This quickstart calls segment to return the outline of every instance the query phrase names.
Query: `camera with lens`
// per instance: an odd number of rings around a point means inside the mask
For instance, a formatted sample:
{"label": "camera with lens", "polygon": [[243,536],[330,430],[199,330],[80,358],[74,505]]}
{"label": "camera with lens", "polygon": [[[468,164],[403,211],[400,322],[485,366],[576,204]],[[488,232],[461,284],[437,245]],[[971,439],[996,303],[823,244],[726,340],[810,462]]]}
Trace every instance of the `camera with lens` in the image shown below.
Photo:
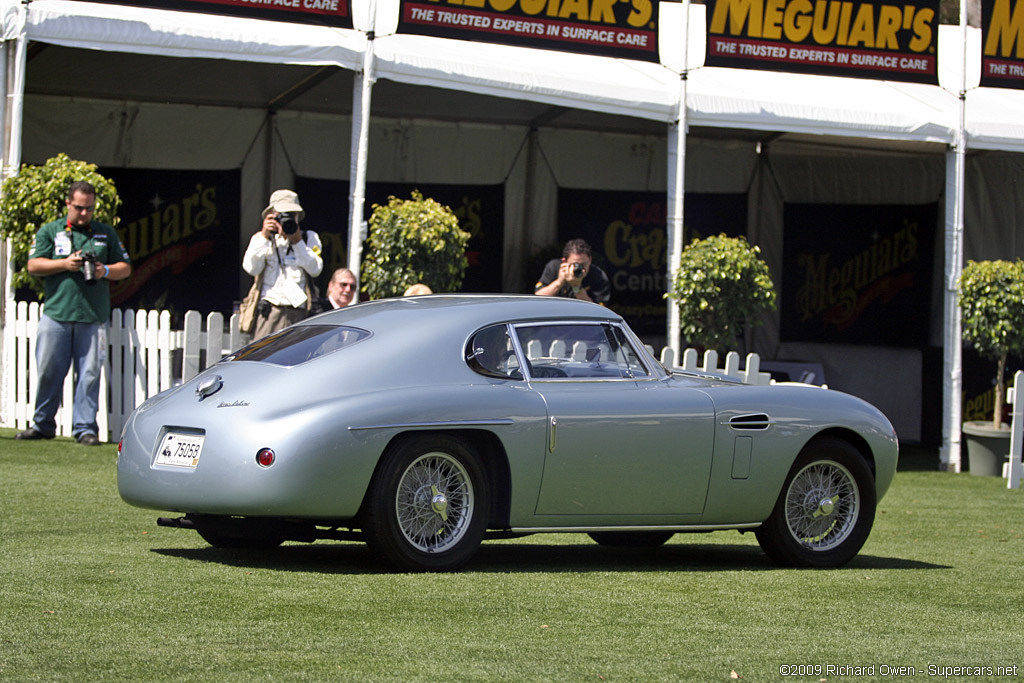
{"label": "camera with lens", "polygon": [[283,233],[289,235],[294,234],[299,228],[298,220],[293,213],[284,212],[277,215],[277,219],[281,226]]}
{"label": "camera with lens", "polygon": [[574,278],[578,279],[583,277],[585,268],[584,268],[583,264],[579,263],[575,263],[572,270]]}
{"label": "camera with lens", "polygon": [[102,264],[96,255],[85,251],[81,252],[82,264],[82,272],[84,280],[87,285],[94,285],[97,281],[97,267]]}

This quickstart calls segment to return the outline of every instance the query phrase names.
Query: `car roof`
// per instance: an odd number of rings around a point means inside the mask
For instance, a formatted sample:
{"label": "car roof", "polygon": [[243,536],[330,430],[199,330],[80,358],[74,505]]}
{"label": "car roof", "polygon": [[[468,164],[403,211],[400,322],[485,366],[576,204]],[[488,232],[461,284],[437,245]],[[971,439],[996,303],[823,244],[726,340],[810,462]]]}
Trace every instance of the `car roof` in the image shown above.
{"label": "car roof", "polygon": [[445,294],[382,299],[357,304],[309,318],[301,324],[326,324],[349,325],[377,332],[386,332],[396,328],[412,331],[419,327],[424,328],[457,330],[464,333],[498,322],[561,320],[621,321],[621,316],[600,305],[567,298],[530,295],[507,295]]}

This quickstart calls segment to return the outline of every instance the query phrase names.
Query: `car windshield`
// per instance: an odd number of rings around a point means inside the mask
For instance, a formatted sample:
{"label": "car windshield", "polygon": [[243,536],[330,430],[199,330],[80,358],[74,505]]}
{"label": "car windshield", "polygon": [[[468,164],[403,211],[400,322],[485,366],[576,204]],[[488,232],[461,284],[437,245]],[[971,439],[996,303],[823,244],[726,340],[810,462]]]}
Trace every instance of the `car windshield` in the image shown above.
{"label": "car windshield", "polygon": [[369,336],[369,332],[358,328],[321,325],[306,325],[288,328],[255,341],[223,359],[224,362],[235,361],[260,361],[288,367],[297,365],[349,346]]}

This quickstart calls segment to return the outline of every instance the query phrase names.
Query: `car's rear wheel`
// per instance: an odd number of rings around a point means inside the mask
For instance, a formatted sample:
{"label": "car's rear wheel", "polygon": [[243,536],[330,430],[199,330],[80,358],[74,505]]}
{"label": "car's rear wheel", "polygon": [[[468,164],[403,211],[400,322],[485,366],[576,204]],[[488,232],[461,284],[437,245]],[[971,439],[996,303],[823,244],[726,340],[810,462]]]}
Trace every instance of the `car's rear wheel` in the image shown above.
{"label": "car's rear wheel", "polygon": [[370,548],[400,569],[442,571],[458,568],[470,559],[479,546],[486,529],[489,494],[486,472],[475,452],[462,441],[447,435],[422,434],[402,439],[389,448],[371,484],[363,515],[363,530]]}
{"label": "car's rear wheel", "polygon": [[675,533],[670,531],[607,531],[605,532],[592,532],[588,533],[591,539],[602,546],[617,547],[650,548],[659,547],[668,541]]}
{"label": "car's rear wheel", "polygon": [[814,567],[837,567],[846,564],[857,554],[867,539],[873,524],[876,506],[876,495],[873,475],[865,459],[852,445],[838,438],[819,438],[808,444],[794,462],[778,500],[769,518],[755,533],[762,548],[776,563],[787,566]]}

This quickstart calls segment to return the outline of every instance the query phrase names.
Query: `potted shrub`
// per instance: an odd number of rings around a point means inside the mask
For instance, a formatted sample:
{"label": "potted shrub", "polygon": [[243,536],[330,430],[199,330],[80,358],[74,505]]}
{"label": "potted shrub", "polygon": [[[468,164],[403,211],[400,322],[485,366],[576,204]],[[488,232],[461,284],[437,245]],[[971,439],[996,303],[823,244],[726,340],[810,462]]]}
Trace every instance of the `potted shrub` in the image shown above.
{"label": "potted shrub", "polygon": [[411,199],[399,199],[392,196],[386,206],[374,205],[369,224],[366,257],[361,266],[363,289],[370,299],[400,296],[413,284],[425,284],[435,293],[456,292],[461,285],[468,262],[466,250],[471,234],[460,229],[457,218],[450,208],[422,195],[419,191],[413,191]]}
{"label": "potted shrub", "polygon": [[966,422],[963,426],[967,444],[969,468],[972,474],[1001,476],[1003,463],[1009,451],[1010,427],[1001,421],[1006,393],[1005,371],[1008,355],[1024,352],[1024,261],[1012,262],[1000,260],[992,261],[969,262],[962,272],[959,283],[959,301],[963,337],[982,357],[997,362],[993,418],[992,422]]}
{"label": "potted shrub", "polygon": [[715,350],[721,353],[737,349],[739,338],[746,328],[760,323],[759,314],[775,309],[776,295],[768,266],[759,256],[759,248],[751,245],[742,237],[735,238],[720,234],[691,242],[682,252],[680,266],[667,296],[675,300],[680,312],[680,331],[689,344]]}

